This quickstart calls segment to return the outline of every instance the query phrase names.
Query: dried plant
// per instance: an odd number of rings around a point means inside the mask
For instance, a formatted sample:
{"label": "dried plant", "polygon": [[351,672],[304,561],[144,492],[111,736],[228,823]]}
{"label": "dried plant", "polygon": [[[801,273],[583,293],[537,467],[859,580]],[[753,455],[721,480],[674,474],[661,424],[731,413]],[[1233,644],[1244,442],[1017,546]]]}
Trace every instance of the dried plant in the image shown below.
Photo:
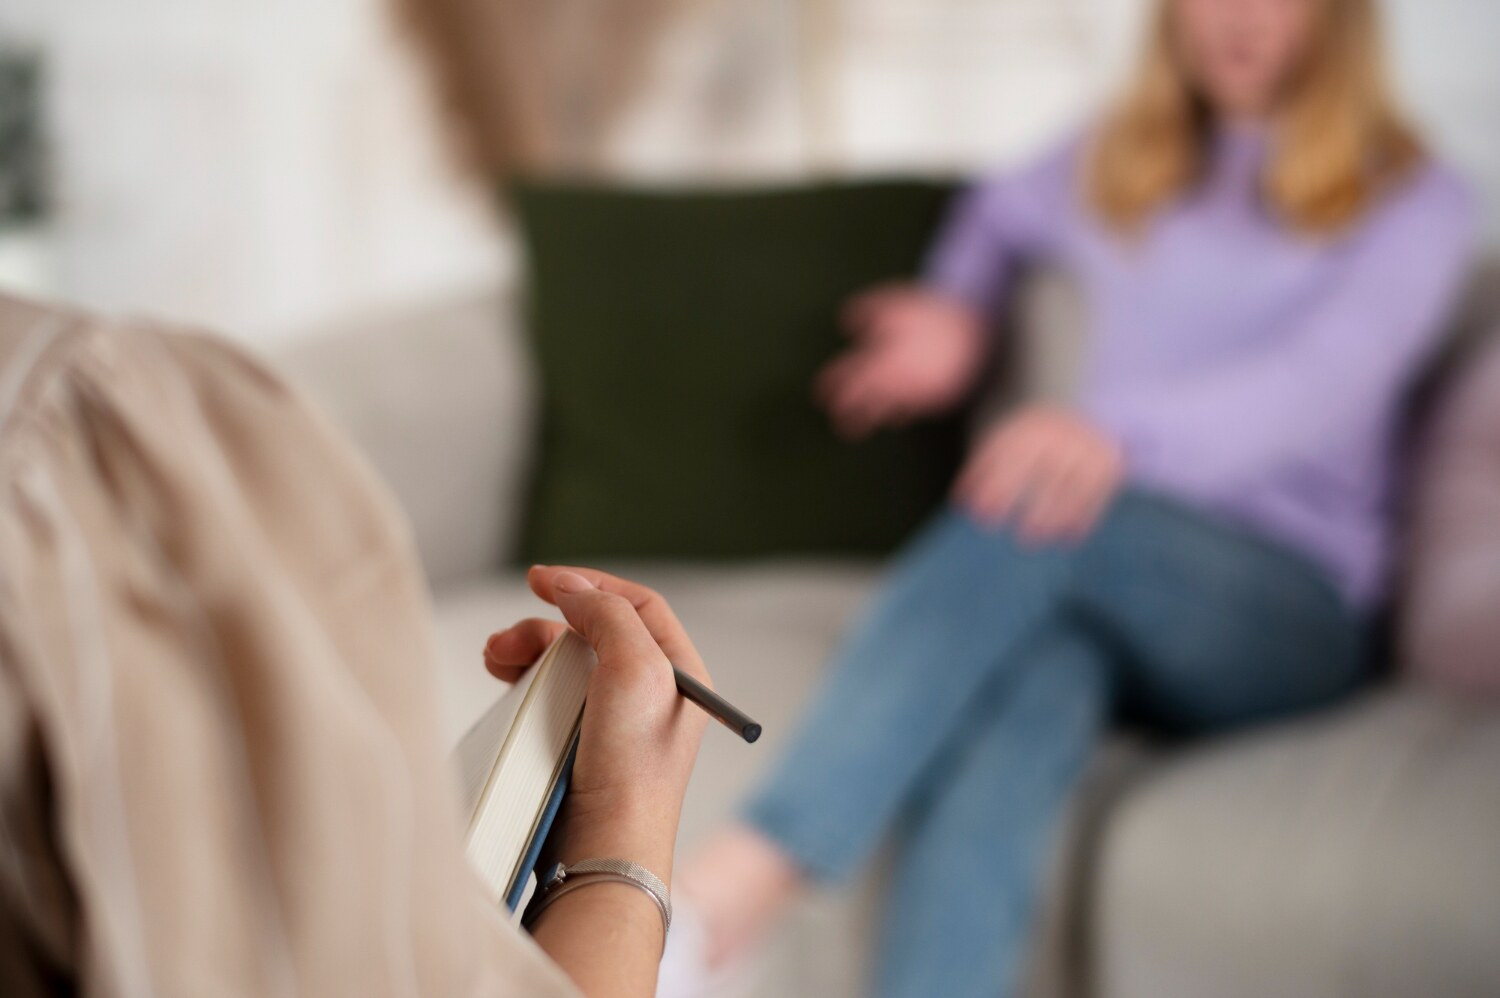
{"label": "dried plant", "polygon": [[591,173],[599,168],[610,127],[640,85],[653,46],[665,24],[688,4],[686,0],[413,0],[390,0],[400,20],[410,31],[436,80],[460,149],[473,164],[494,175],[537,172]]}

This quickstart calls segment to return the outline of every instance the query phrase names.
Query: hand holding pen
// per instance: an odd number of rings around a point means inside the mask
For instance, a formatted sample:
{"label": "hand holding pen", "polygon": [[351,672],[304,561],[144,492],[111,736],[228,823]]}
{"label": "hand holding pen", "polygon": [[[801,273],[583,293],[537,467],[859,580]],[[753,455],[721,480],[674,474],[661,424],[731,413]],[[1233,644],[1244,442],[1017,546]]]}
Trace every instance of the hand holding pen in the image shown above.
{"label": "hand holding pen", "polygon": [[[528,581],[540,597],[554,603],[559,592],[557,581],[565,575],[580,579],[589,588],[595,588],[623,599],[641,620],[664,654],[672,654],[659,644],[658,634],[665,636],[675,645],[691,646],[666,601],[647,587],[593,570],[534,566],[528,574]],[[493,635],[485,649],[486,666],[494,675],[508,682],[515,682],[565,626],[561,622],[532,618]],[[747,742],[754,743],[763,731],[761,726],[673,659],[671,665],[678,692]],[[693,652],[690,661],[697,662],[697,654]]]}
{"label": "hand holding pen", "polygon": [[[537,596],[559,608],[570,626],[592,646],[599,661],[590,678],[568,794],[547,843],[551,860],[569,867],[588,860],[625,859],[670,886],[678,821],[684,796],[708,716],[701,710],[684,707],[678,691],[678,672],[706,688],[710,679],[694,647],[664,599],[645,587],[589,569],[534,567],[527,577]],[[533,938],[586,992],[605,991],[624,979],[652,980],[662,949],[664,920],[642,891],[630,891],[623,899],[606,891],[579,891],[551,906],[531,927]],[[492,636],[485,649],[486,666],[501,679],[515,680],[540,656],[566,625],[534,618]]]}

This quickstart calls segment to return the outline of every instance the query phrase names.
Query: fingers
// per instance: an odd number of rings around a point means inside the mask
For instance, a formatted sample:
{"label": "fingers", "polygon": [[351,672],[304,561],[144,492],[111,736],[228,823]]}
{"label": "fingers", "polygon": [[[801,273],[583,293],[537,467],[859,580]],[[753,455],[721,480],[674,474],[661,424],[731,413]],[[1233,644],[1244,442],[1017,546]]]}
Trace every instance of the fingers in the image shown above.
{"label": "fingers", "polygon": [[910,284],[885,285],[855,297],[844,308],[842,318],[858,341],[854,347],[828,364],[815,381],[814,394],[831,414],[836,432],[847,438],[861,438],[882,426],[903,424],[954,405],[980,372],[983,354],[982,318],[961,304]]}
{"label": "fingers", "polygon": [[1091,483],[1085,455],[1062,453],[1040,464],[1028,490],[1025,507],[1019,518],[1017,529],[1023,540],[1033,543],[1040,543],[1073,537],[1079,528],[1083,510],[1089,502]]}
{"label": "fingers", "polygon": [[703,682],[710,683],[708,673],[685,630],[665,599],[649,587],[592,568],[569,566],[534,566],[528,573],[528,582],[534,592],[544,600],[566,610],[559,601],[558,578],[567,573],[583,578],[592,587],[606,594],[621,598],[634,613],[657,648],[676,666]]}
{"label": "fingers", "polygon": [[889,306],[910,292],[909,286],[898,283],[880,285],[855,295],[848,300],[840,311],[840,323],[846,331],[854,335],[866,335],[875,329],[882,314],[889,311]]}
{"label": "fingers", "polygon": [[1078,542],[1088,535],[1118,488],[1123,472],[1123,462],[1110,443],[1101,437],[1089,437],[1061,443],[1040,471],[1027,497],[1026,509],[1018,529],[1023,539],[1035,543],[1058,541]]}
{"label": "fingers", "polygon": [[561,622],[536,618],[530,618],[491,635],[484,648],[484,659],[487,670],[497,678],[507,682],[515,683],[567,626]]}
{"label": "fingers", "polygon": [[994,430],[974,454],[955,485],[955,498],[979,521],[988,525],[1011,524],[1018,538],[1028,544],[1080,540],[1088,534],[1120,485],[1123,463],[1113,445],[1090,427],[1075,420],[1040,411],[1016,417]]}
{"label": "fingers", "polygon": [[1091,532],[1103,516],[1118,492],[1124,479],[1124,460],[1118,449],[1111,448],[1106,450],[1097,460],[1088,462],[1079,488],[1071,535],[1080,540]]}
{"label": "fingers", "polygon": [[1081,493],[1072,521],[1067,530],[1066,537],[1073,541],[1080,541],[1093,531],[1108,505],[1115,492],[1114,484],[1101,481],[1090,485],[1086,491]]}
{"label": "fingers", "polygon": [[1034,445],[1023,436],[1011,433],[1002,428],[976,455],[961,477],[956,494],[962,504],[984,523],[997,526],[1011,519],[1028,494],[1046,457],[1045,449]]}
{"label": "fingers", "polygon": [[550,580],[552,599],[572,627],[593,647],[598,656],[599,668],[637,676],[666,675],[668,666],[666,658],[629,601],[620,595],[603,591],[582,575],[563,571],[554,574]]}
{"label": "fingers", "polygon": [[817,391],[821,401],[828,408],[837,432],[848,439],[861,439],[880,426],[897,418],[900,408],[880,372],[877,359],[867,355],[869,351],[861,350],[847,354],[830,364],[819,377]]}
{"label": "fingers", "polygon": [[831,361],[817,375],[814,385],[814,396],[816,401],[828,410],[836,431],[842,436],[853,437],[858,435],[857,425],[851,420],[851,396],[857,387],[865,362],[861,352],[849,352]]}

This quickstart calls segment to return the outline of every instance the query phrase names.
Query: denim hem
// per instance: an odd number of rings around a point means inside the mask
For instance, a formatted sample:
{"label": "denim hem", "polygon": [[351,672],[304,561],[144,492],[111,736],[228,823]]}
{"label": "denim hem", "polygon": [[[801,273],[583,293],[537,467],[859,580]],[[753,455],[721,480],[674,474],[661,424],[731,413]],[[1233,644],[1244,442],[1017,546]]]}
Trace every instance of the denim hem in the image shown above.
{"label": "denim hem", "polygon": [[774,843],[808,880],[823,886],[837,885],[847,879],[859,858],[850,848],[824,841],[812,841],[815,837],[807,834],[805,830],[794,829],[789,822],[777,818],[775,809],[767,807],[756,800],[740,809],[740,820]]}

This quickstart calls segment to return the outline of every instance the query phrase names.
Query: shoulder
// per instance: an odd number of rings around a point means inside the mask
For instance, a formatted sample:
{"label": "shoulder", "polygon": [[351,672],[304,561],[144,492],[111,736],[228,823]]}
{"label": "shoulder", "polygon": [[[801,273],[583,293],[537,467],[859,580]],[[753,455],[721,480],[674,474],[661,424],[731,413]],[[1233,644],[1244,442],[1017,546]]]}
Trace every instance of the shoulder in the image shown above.
{"label": "shoulder", "polygon": [[1017,175],[1049,178],[1070,184],[1080,169],[1085,152],[1093,140],[1093,127],[1077,128],[1060,138],[1053,140],[1025,162]]}
{"label": "shoulder", "polygon": [[984,186],[1027,186],[1070,181],[1077,171],[1090,138],[1090,130],[1076,129],[1059,138],[1053,138],[1008,167],[993,170],[982,176],[978,183]]}
{"label": "shoulder", "polygon": [[1386,189],[1362,219],[1331,247],[1351,275],[1357,274],[1382,301],[1389,301],[1408,294],[1415,301],[1450,300],[1474,263],[1480,244],[1480,212],[1474,191],[1456,171],[1436,161],[1426,161]]}
{"label": "shoulder", "polygon": [[1438,159],[1429,158],[1418,165],[1406,176],[1386,190],[1371,208],[1369,216],[1359,228],[1369,233],[1396,231],[1405,233],[1418,232],[1429,238],[1445,236],[1456,241],[1468,241],[1476,236],[1480,209],[1478,197],[1469,182],[1455,169]]}
{"label": "shoulder", "polygon": [[1078,129],[1059,139],[1055,139],[1023,159],[1018,164],[986,172],[972,182],[969,190],[982,209],[1010,213],[1019,208],[1054,211],[1062,201],[1070,200],[1076,190],[1081,161],[1088,141],[1088,132]]}

